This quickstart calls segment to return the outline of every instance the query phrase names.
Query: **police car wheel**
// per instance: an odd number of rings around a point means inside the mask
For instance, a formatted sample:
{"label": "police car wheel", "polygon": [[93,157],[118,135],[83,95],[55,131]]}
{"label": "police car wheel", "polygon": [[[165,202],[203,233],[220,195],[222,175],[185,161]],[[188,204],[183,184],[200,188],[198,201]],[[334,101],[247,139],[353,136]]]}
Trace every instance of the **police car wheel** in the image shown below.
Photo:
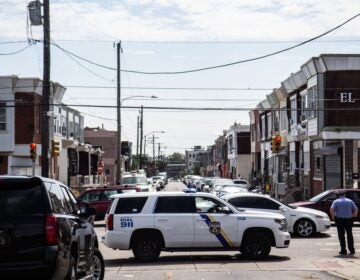
{"label": "police car wheel", "polygon": [[314,234],[315,232],[315,226],[313,222],[307,219],[302,219],[298,221],[297,221],[294,228],[294,232],[299,236],[304,237],[308,237]]}
{"label": "police car wheel", "polygon": [[146,237],[142,237],[135,241],[133,246],[132,249],[134,255],[137,260],[147,262],[154,261],[158,258],[160,254],[161,248],[160,242],[156,238]]}
{"label": "police car wheel", "polygon": [[265,234],[261,233],[257,233],[251,232],[253,233],[248,233],[244,240],[242,245],[240,251],[246,258],[253,259],[261,259],[266,257],[269,255],[271,248],[271,243],[267,236]]}

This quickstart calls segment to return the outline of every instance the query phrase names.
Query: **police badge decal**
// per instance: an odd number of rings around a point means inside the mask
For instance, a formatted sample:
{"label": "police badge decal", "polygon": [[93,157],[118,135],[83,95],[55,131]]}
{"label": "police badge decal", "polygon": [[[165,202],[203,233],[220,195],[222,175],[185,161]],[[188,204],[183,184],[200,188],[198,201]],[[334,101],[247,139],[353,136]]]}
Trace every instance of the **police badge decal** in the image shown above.
{"label": "police badge decal", "polygon": [[216,234],[220,234],[221,231],[220,222],[212,221],[209,224],[209,232],[216,235]]}

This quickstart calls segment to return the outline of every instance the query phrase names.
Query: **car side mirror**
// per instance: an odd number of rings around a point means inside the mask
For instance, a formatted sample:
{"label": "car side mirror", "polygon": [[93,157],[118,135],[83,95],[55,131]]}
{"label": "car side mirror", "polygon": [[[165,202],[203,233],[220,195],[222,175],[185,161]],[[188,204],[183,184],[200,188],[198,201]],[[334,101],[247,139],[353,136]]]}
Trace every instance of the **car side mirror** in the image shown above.
{"label": "car side mirror", "polygon": [[229,214],[233,212],[228,208],[230,207],[225,206],[223,207],[222,208],[222,212],[226,214]]}

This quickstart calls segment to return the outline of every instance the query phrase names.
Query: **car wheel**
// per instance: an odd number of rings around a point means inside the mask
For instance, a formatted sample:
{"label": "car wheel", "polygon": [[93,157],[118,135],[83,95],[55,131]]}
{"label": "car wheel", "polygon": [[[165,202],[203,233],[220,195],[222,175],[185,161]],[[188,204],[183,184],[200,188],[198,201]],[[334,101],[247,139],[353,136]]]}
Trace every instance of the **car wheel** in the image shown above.
{"label": "car wheel", "polygon": [[271,248],[271,243],[269,239],[265,234],[261,233],[255,233],[253,232],[246,235],[245,239],[242,244],[240,251],[244,256],[250,259],[262,259],[268,256],[270,252]]}
{"label": "car wheel", "polygon": [[77,278],[77,263],[75,257],[71,255],[67,274],[65,278],[65,280],[76,280]]}
{"label": "car wheel", "polygon": [[159,257],[161,249],[160,241],[155,237],[140,237],[135,241],[133,247],[132,245],[132,250],[134,255],[136,259],[140,261],[149,262],[154,261]]}
{"label": "car wheel", "polygon": [[93,280],[103,280],[104,276],[104,270],[105,270],[103,257],[100,251],[96,248],[92,257],[91,262],[91,275]]}
{"label": "car wheel", "polygon": [[308,237],[314,234],[316,230],[315,229],[315,225],[311,220],[307,219],[301,219],[295,223],[294,229],[294,233],[302,237]]}

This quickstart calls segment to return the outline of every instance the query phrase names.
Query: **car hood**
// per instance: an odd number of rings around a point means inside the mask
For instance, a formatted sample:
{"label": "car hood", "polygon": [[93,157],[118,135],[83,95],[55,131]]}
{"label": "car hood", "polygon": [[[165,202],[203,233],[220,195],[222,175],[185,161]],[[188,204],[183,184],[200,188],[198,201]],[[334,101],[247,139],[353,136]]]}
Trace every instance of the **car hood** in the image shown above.
{"label": "car hood", "polygon": [[255,217],[259,217],[263,218],[265,217],[277,219],[281,219],[286,218],[281,214],[280,214],[269,212],[257,210],[250,210],[242,208],[237,208],[237,209],[240,213],[238,214],[248,214]]}
{"label": "car hood", "polygon": [[308,201],[300,201],[298,202],[291,203],[288,205],[292,206],[301,207],[306,207],[314,204],[314,202]]}
{"label": "car hood", "polygon": [[324,212],[319,210],[309,208],[301,207],[297,207],[294,212],[306,214],[316,216],[314,215],[324,216],[325,213],[326,217],[328,215]]}

